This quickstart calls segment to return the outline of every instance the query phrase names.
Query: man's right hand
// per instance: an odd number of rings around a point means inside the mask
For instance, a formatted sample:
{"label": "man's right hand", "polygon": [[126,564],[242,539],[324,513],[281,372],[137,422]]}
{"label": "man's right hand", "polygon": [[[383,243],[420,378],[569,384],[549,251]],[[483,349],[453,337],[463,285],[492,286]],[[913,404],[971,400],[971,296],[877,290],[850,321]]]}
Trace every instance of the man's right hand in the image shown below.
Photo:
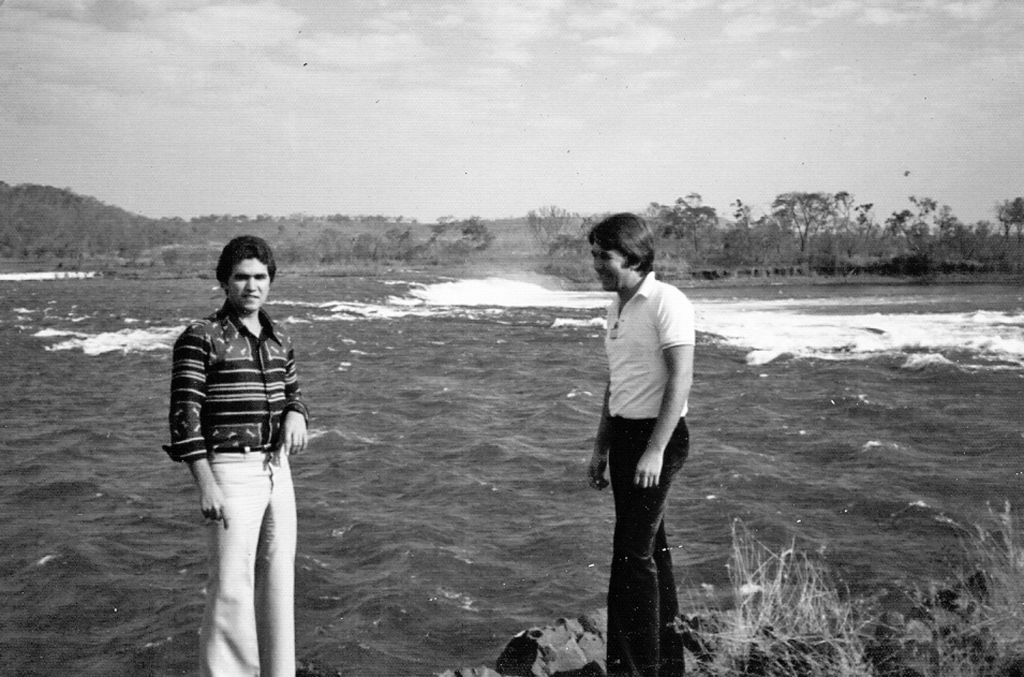
{"label": "man's right hand", "polygon": [[200,506],[203,516],[207,519],[215,521],[222,521],[226,530],[228,527],[228,520],[225,507],[226,503],[222,489],[216,482],[208,460],[203,457],[188,464],[200,493]]}
{"label": "man's right hand", "polygon": [[604,475],[607,468],[607,458],[602,458],[593,454],[588,467],[589,485],[595,489],[600,490],[608,486],[609,482]]}
{"label": "man's right hand", "polygon": [[224,505],[225,501],[220,487],[214,483],[211,487],[200,489],[200,500],[201,512],[206,519],[214,521],[222,521],[225,529],[228,529],[228,519]]}

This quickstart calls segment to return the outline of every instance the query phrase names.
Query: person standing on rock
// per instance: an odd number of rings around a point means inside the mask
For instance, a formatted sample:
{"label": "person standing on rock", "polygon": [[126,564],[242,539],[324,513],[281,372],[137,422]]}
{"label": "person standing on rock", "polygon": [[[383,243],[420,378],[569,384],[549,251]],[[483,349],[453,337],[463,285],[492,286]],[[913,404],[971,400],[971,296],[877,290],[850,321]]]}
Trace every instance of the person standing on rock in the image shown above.
{"label": "person standing on rock", "polygon": [[171,442],[165,449],[173,460],[188,464],[199,490],[199,504],[209,528],[209,574],[206,589],[206,607],[200,634],[200,674],[204,677],[295,677],[294,584],[297,520],[289,457],[306,448],[308,412],[301,395],[291,340],[262,310],[277,270],[270,247],[260,237],[244,236],[231,240],[222,250],[216,273],[227,300],[217,313],[187,327],[174,345],[169,419]]}
{"label": "person standing on rock", "polygon": [[610,375],[588,473],[591,485],[599,490],[611,482],[616,516],[608,597],[607,666],[610,677],[682,677],[685,668],[681,638],[676,629],[678,602],[664,520],[671,481],[688,456],[689,434],[685,418],[692,381],[695,338],[694,311],[690,301],[679,289],[657,280],[653,271],[655,252],[653,235],[643,219],[635,214],[623,213],[608,217],[593,227],[588,236],[595,271],[604,290],[617,292],[608,309],[605,343]]}

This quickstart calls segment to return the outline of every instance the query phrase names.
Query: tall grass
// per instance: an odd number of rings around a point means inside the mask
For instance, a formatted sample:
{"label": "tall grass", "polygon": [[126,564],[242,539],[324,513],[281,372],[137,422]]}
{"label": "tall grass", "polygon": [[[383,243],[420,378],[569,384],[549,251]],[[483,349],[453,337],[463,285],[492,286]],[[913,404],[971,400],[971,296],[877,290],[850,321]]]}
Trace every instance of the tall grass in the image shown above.
{"label": "tall grass", "polygon": [[735,520],[732,529],[732,554],[729,569],[733,593],[733,607],[725,612],[709,612],[703,617],[715,619],[699,630],[700,638],[710,650],[701,668],[704,674],[722,676],[743,674],[788,677],[803,675],[811,677],[867,677],[872,674],[864,658],[862,628],[853,605],[842,600],[819,566],[791,547],[776,553],[754,539],[742,523]]}
{"label": "tall grass", "polygon": [[1024,647],[1024,537],[1016,525],[1010,503],[1006,501],[1001,512],[997,512],[989,506],[989,521],[991,528],[977,526],[975,534],[968,544],[968,560],[975,570],[975,574],[968,578],[963,587],[977,608],[979,618],[989,630],[996,641],[1004,647]]}
{"label": "tall grass", "polygon": [[[941,592],[935,605],[939,610],[934,615],[938,620],[945,611],[945,622],[936,622],[936,657],[934,674],[955,677],[986,677],[993,674],[1019,674],[1024,667],[1024,548],[1024,539],[1015,520],[1010,503],[1006,501],[1001,512],[989,506],[987,523],[977,526],[964,539],[964,564],[960,579],[954,590]],[[949,623],[950,614],[957,622]]]}
{"label": "tall grass", "polygon": [[[767,677],[867,677],[873,675],[915,674],[930,677],[983,677],[1024,674],[1024,538],[1008,502],[1000,513],[990,508],[987,522],[964,532],[964,565],[954,584],[917,595],[907,620],[900,613],[898,626],[887,625],[893,616],[841,597],[821,566],[790,547],[776,553],[756,540],[738,519],[732,525],[732,552],[728,566],[732,588],[732,606],[725,611],[703,608],[683,626],[693,640],[689,646],[698,659],[698,673],[712,677],[759,675]],[[881,629],[882,640],[867,628]]]}
{"label": "tall grass", "polygon": [[917,594],[917,610],[911,623],[924,621],[931,635],[926,652],[919,650],[923,643],[918,639],[916,653],[924,658],[915,665],[919,673],[928,677],[987,677],[1022,674],[1024,670],[1024,543],[1008,501],[1000,512],[989,506],[987,520],[971,529],[962,529],[963,563],[953,586]]}

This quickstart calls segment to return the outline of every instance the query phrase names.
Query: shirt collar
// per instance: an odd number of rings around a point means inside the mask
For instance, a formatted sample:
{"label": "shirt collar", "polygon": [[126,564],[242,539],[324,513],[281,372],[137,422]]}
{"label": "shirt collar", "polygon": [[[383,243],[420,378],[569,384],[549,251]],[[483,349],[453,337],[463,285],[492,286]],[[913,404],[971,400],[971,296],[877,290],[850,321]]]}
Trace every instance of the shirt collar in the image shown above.
{"label": "shirt collar", "polygon": [[[649,297],[652,292],[652,288],[656,280],[655,273],[652,271],[645,275],[635,293],[630,298],[630,302],[637,297]],[[621,299],[616,295],[613,302],[617,312],[621,312],[626,304],[622,304]]]}
{"label": "shirt collar", "polygon": [[644,278],[640,286],[635,293],[634,296],[642,296],[647,297],[649,296],[656,281],[656,276],[654,271],[650,271]]}
{"label": "shirt collar", "polygon": [[[244,326],[234,313],[232,313],[229,305],[226,301],[216,315],[216,319],[223,324],[231,324],[238,332],[251,333]],[[276,332],[274,323],[266,312],[262,308],[258,312],[258,317],[261,325],[265,331],[267,336],[280,345],[281,341]]]}

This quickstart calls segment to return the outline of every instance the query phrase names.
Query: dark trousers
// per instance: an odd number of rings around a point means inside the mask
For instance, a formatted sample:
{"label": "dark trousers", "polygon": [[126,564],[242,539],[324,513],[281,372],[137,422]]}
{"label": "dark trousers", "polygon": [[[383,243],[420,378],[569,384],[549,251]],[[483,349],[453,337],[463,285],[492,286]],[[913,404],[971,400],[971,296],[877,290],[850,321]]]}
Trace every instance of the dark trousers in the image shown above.
{"label": "dark trousers", "polygon": [[675,677],[684,675],[684,659],[681,639],[675,628],[675,620],[679,612],[671,558],[665,534],[664,515],[672,479],[686,460],[689,446],[689,434],[685,420],[681,419],[664,453],[662,470],[658,487],[640,488],[633,483],[636,467],[654,428],[655,419],[635,420],[611,417],[609,468],[614,497],[616,518],[608,599],[607,664],[609,677]]}

